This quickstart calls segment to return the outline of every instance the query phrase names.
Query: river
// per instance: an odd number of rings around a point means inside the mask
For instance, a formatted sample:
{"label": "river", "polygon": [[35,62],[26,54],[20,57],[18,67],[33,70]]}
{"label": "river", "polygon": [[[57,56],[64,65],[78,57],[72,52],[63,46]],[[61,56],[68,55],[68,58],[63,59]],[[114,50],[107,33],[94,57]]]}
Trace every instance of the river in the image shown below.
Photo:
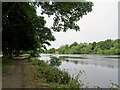
{"label": "river", "polygon": [[64,57],[64,60],[61,60],[62,62],[60,66],[58,68],[62,70],[67,70],[68,73],[72,76],[76,76],[78,75],[80,71],[84,71],[85,72],[81,74],[79,78],[79,79],[84,85],[84,87],[94,88],[94,87],[98,86],[102,88],[109,88],[111,86],[111,82],[118,84],[118,60],[117,55],[95,55],[79,54],[40,54],[41,57],[38,58],[46,61],[48,61],[51,59],[49,58],[53,56],[60,57]]}

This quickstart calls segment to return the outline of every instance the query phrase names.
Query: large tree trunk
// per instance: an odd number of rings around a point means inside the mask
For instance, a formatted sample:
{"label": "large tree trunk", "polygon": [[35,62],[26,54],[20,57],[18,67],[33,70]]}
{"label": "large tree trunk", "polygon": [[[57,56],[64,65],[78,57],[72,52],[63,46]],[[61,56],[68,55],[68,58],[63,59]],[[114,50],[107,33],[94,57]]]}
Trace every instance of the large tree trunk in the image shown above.
{"label": "large tree trunk", "polygon": [[8,59],[13,59],[13,54],[11,50],[10,50],[8,54]]}
{"label": "large tree trunk", "polygon": [[8,57],[8,52],[3,50],[3,56],[1,57],[5,58]]}
{"label": "large tree trunk", "polygon": [[20,55],[20,50],[16,50],[14,56],[15,54],[15,58],[16,57]]}

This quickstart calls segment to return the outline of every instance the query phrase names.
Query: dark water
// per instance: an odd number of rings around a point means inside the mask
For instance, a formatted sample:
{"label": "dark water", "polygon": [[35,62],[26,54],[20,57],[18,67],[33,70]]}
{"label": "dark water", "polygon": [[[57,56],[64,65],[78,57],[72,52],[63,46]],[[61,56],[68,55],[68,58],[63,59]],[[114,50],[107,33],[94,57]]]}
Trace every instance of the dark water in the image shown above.
{"label": "dark water", "polygon": [[64,55],[56,54],[41,54],[40,60],[41,59],[46,60],[46,61],[50,60],[50,57],[54,56],[58,57],[62,59],[64,58],[64,60],[62,60],[62,63],[58,68],[62,69],[60,70],[64,70],[64,69],[68,71],[68,73],[72,76],[76,76],[78,75],[80,71],[84,71],[86,73],[80,74],[79,80],[83,81],[81,82],[83,83],[90,88],[95,87],[93,86],[98,86],[102,88],[107,88],[111,86],[111,82],[118,84],[118,59],[117,57],[119,56],[113,55],[87,55],[83,54],[85,55],[68,54],[62,54]]}

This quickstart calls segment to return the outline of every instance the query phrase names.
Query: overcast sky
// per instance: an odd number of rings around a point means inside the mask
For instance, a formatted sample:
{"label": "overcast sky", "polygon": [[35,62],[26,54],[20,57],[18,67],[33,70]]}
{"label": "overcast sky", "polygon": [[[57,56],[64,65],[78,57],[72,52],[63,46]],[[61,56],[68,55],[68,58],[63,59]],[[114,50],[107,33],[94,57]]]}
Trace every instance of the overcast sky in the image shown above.
{"label": "overcast sky", "polygon": [[[118,0],[88,0],[91,1],[94,3],[93,10],[93,11],[84,16],[83,17],[79,22],[78,20],[78,25],[79,25],[81,30],[76,32],[75,30],[69,30],[66,32],[54,32],[53,35],[55,36],[56,40],[57,41],[51,42],[51,46],[47,47],[50,48],[54,48],[52,47],[57,48],[61,46],[61,45],[70,44],[71,44],[76,41],[76,42],[80,43],[82,42],[86,42],[90,43],[88,42],[98,41],[96,42],[103,40],[110,39],[114,39],[118,38]],[[45,16],[45,20],[47,21],[46,25],[47,27],[51,27],[52,23],[52,18],[47,18],[49,17]],[[40,15],[40,9],[37,9],[37,14]]]}

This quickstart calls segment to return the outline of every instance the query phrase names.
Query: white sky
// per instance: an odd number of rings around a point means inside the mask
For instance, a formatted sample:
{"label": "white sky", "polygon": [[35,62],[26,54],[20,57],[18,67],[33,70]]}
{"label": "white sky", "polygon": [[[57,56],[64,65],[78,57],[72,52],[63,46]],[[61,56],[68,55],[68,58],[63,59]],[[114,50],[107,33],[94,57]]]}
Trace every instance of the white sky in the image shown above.
{"label": "white sky", "polygon": [[[56,40],[57,41],[51,42],[51,46],[47,47],[50,48],[54,48],[52,47],[57,48],[61,46],[61,45],[70,44],[71,44],[76,41],[76,42],[80,43],[81,42],[86,42],[90,43],[88,42],[99,41],[109,39],[114,39],[118,38],[118,1],[120,0],[89,0],[87,1],[92,1],[94,3],[93,10],[93,11],[84,16],[83,17],[79,22],[78,20],[78,25],[79,25],[81,30],[76,32],[75,30],[69,30],[66,32],[54,32],[53,35],[55,36]],[[46,26],[49,27],[53,24],[52,18],[47,18],[49,17],[45,16],[45,20],[47,21]],[[40,9],[37,9],[37,14],[40,15]]]}

